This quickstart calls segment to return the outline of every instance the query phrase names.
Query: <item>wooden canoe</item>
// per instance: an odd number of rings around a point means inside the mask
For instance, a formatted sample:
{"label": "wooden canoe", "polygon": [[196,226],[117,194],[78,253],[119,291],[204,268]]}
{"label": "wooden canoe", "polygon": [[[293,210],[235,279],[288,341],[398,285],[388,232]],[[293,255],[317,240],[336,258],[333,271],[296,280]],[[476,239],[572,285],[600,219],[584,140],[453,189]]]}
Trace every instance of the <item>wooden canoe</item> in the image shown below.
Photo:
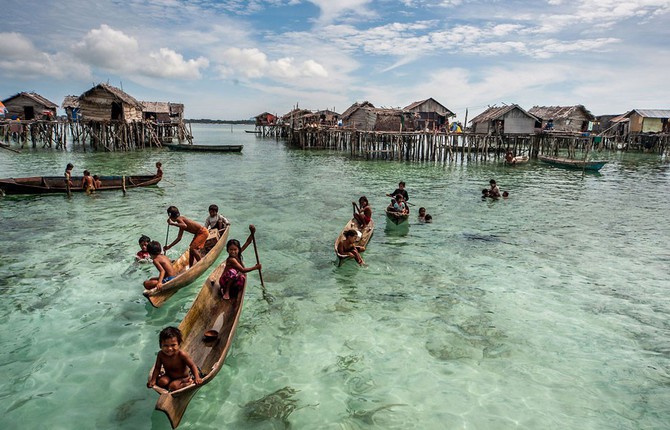
{"label": "wooden canoe", "polygon": [[505,164],[510,165],[514,165],[526,163],[530,160],[528,156],[516,156],[511,159],[511,161],[505,160]]}
{"label": "wooden canoe", "polygon": [[388,206],[385,210],[387,220],[391,222],[396,225],[400,225],[405,223],[408,222],[409,214],[402,214],[398,212],[390,210],[389,211]]}
{"label": "wooden canoe", "polygon": [[358,238],[355,243],[356,246],[361,246],[366,247],[374,232],[374,221],[370,219],[370,223],[362,229],[353,217],[345,226],[335,241],[334,246],[335,253],[338,258],[338,266],[342,265],[347,260],[352,258],[338,253],[338,243],[344,239],[344,232],[351,229],[355,230],[360,233]]}
{"label": "wooden canoe", "polygon": [[576,169],[596,172],[600,170],[607,162],[602,160],[598,161],[594,160],[591,161],[548,156],[542,155],[538,155],[538,159],[546,163],[560,167]]}
{"label": "wooden canoe", "polygon": [[[66,193],[68,192],[64,176],[39,176],[37,177],[12,178],[0,179],[0,189],[6,194],[43,194]],[[119,190],[154,185],[162,180],[162,176],[146,175],[131,175],[129,176],[99,176],[102,186],[95,190],[100,191]],[[70,192],[82,192],[86,191],[81,187],[83,176],[71,176],[72,185]]]}
{"label": "wooden canoe", "polygon": [[[178,327],[184,336],[180,349],[187,352],[205,376],[201,385],[192,385],[170,392],[158,386],[153,387],[160,395],[154,408],[165,413],[170,421],[172,428],[177,428],[191,399],[202,386],[210,382],[222,368],[224,361],[232,343],[242,310],[246,285],[238,292],[237,296],[227,300],[223,300],[220,293],[219,279],[225,268],[225,260],[207,278],[193,304]],[[219,334],[215,340],[209,341],[204,340],[204,333],[211,329],[217,330]]]}
{"label": "wooden canoe", "polygon": [[241,152],[243,148],[243,145],[206,145],[184,144],[168,144],[164,143],[163,146],[167,147],[172,150],[181,151],[213,152]]}
{"label": "wooden canoe", "polygon": [[205,247],[206,254],[189,269],[189,250],[187,249],[178,259],[173,262],[173,266],[176,270],[178,274],[175,278],[163,284],[160,288],[156,288],[149,290],[144,290],[143,294],[154,307],[159,307],[180,289],[191,284],[209,268],[217,259],[225,247],[230,228],[230,225],[226,225],[222,232],[215,229],[210,230],[210,236],[207,240]]}

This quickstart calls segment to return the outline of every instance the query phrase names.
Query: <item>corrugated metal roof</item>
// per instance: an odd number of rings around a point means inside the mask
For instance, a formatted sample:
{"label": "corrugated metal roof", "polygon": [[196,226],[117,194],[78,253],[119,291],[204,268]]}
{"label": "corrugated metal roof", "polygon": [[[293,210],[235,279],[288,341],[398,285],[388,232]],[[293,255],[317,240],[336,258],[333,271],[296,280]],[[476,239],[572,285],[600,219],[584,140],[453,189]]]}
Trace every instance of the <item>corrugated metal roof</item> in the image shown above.
{"label": "corrugated metal roof", "polygon": [[670,118],[670,109],[635,109],[630,112],[626,115],[629,116],[634,112],[638,113],[640,116],[648,118]]}

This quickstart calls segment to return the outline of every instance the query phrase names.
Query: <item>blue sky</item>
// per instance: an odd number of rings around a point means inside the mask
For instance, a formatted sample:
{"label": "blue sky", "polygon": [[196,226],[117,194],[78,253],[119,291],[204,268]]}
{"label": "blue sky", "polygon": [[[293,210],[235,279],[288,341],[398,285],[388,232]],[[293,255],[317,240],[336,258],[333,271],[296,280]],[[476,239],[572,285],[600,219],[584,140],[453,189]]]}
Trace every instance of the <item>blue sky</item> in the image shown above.
{"label": "blue sky", "polygon": [[633,108],[670,108],[670,0],[558,0],[536,1],[508,0],[269,0],[265,1],[161,0],[3,0],[0,33],[0,100],[22,91],[34,91],[60,105],[65,95],[79,95],[101,81],[121,88],[139,100],[184,102],[186,118],[246,119],[266,111],[283,115],[298,104],[301,108],[343,111],[354,102],[367,100],[379,107],[403,107],[415,101],[432,97],[464,119],[466,108],[470,119],[488,106],[515,103],[528,110],[535,105],[584,105],[596,115],[622,113]]}

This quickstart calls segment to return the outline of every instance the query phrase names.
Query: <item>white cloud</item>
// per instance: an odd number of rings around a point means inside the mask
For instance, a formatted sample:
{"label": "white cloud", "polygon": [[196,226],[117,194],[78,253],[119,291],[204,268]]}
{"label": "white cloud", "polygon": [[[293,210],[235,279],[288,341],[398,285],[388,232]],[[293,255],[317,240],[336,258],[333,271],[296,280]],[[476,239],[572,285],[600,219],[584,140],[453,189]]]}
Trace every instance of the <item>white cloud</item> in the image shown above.
{"label": "white cloud", "polygon": [[202,69],[208,68],[209,61],[203,57],[187,60],[180,54],[169,48],[161,48],[156,51],[143,51],[136,38],[103,24],[97,29],[90,30],[82,40],[74,46],[73,50],[78,57],[85,62],[95,67],[99,67],[113,73],[155,77],[160,78],[195,79],[200,78]]}
{"label": "white cloud", "polygon": [[251,79],[261,78],[265,77],[283,79],[291,79],[301,77],[327,77],[328,73],[325,67],[314,60],[310,59],[297,63],[293,57],[285,57],[275,60],[270,61],[266,54],[255,48],[249,48],[245,49],[237,48],[229,48],[223,52],[220,59],[221,63],[219,69],[223,77],[231,77],[240,76]]}
{"label": "white cloud", "polygon": [[360,18],[363,17],[369,18],[375,15],[367,6],[372,3],[371,0],[307,0],[319,8],[321,13],[317,22],[321,24],[328,24],[351,16]]}

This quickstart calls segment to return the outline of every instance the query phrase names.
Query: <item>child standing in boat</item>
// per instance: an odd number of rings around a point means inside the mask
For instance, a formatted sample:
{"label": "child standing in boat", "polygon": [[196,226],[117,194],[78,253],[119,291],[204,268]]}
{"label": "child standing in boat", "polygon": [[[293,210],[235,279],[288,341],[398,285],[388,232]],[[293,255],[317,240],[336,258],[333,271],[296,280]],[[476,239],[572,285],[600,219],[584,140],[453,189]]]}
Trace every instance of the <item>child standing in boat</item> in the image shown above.
{"label": "child standing in boat", "polygon": [[165,252],[179,242],[182,238],[184,230],[194,235],[194,237],[189,247],[189,264],[191,268],[195,263],[201,259],[200,251],[203,247],[209,235],[208,229],[196,222],[184,216],[181,216],[178,208],[174,206],[170,206],[167,210],[169,217],[167,220],[168,225],[179,227],[179,232],[177,237],[171,244],[164,247]]}
{"label": "child standing in boat", "polygon": [[225,268],[219,280],[220,289],[223,299],[227,300],[230,299],[231,295],[236,296],[238,291],[243,287],[246,279],[245,273],[255,270],[261,270],[261,264],[259,263],[250,267],[244,267],[242,253],[248,246],[252,242],[255,231],[255,226],[250,224],[249,228],[251,232],[244,245],[240,247],[240,243],[237,239],[232,239],[227,242],[226,248],[229,255],[227,259]]}
{"label": "child standing in boat", "polygon": [[217,205],[213,204],[209,206],[209,217],[206,218],[205,222],[205,226],[207,229],[211,229],[215,228],[219,230],[224,229],[226,225],[230,223],[227,218],[217,212],[219,209]]}
{"label": "child standing in boat", "polygon": [[153,371],[147,383],[147,387],[151,388],[157,385],[170,391],[177,390],[188,386],[194,383],[198,385],[202,384],[202,380],[197,366],[188,354],[180,349],[183,339],[181,331],[175,327],[167,327],[160,332],[159,337],[160,350],[157,356]]}
{"label": "child standing in boat", "polygon": [[154,264],[159,271],[159,276],[151,278],[143,282],[144,288],[148,290],[156,288],[160,288],[165,283],[176,277],[177,274],[169,258],[165,255],[161,253],[161,246],[159,242],[155,241],[151,241],[147,246],[147,249]]}

